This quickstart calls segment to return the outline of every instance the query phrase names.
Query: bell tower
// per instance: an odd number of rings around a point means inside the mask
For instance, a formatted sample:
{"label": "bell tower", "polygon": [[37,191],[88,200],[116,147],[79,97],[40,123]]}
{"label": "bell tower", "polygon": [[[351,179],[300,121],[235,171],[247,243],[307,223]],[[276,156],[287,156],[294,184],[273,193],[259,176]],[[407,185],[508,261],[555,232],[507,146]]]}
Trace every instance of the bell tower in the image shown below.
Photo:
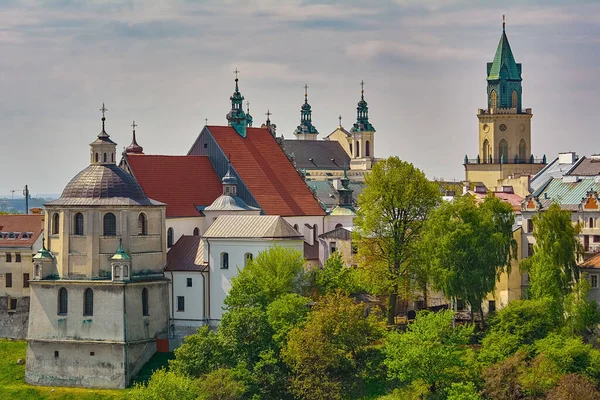
{"label": "bell tower", "polygon": [[481,182],[491,190],[501,185],[500,181],[510,177],[515,177],[535,174],[545,166],[545,157],[541,159],[536,159],[532,151],[531,134],[531,127],[532,109],[522,107],[522,64],[515,61],[506,33],[506,25],[503,15],[502,32],[493,61],[487,63],[487,104],[486,108],[478,110],[478,153],[476,159],[470,159],[465,155],[464,165],[466,170],[466,180],[470,182]]}

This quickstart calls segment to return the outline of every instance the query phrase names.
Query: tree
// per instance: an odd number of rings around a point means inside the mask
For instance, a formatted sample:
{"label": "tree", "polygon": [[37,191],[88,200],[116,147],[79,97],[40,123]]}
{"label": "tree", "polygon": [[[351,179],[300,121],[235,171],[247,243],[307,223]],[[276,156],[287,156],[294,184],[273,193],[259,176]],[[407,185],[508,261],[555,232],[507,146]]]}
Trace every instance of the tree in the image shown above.
{"label": "tree", "polygon": [[549,392],[547,396],[547,400],[600,400],[600,393],[594,383],[588,378],[579,374],[570,374],[562,376],[556,387]]}
{"label": "tree", "polygon": [[228,309],[250,306],[259,306],[264,308],[279,296],[288,293],[303,294],[307,287],[307,278],[304,272],[304,261],[302,253],[294,249],[275,246],[268,250],[259,253],[257,257],[249,261],[245,268],[239,272],[237,276],[232,279],[232,287],[224,301]]}
{"label": "tree", "polygon": [[521,384],[519,380],[519,374],[526,366],[525,359],[526,355],[525,352],[518,352],[510,357],[486,368],[482,374],[484,381],[484,394],[489,398],[493,400],[518,400],[523,398]]}
{"label": "tree", "polygon": [[431,392],[435,393],[443,390],[457,380],[460,375],[460,369],[464,363],[465,346],[473,333],[474,325],[452,327],[453,312],[446,310],[436,313],[422,311],[418,313],[414,323],[409,325],[406,332],[402,333],[393,331],[388,334],[385,349],[386,358],[385,363],[387,367],[389,377],[405,385],[421,380],[429,386]]}
{"label": "tree", "polygon": [[281,296],[267,306],[266,316],[268,322],[274,332],[273,339],[280,345],[284,344],[287,339],[287,335],[291,329],[301,324],[305,321],[309,311],[309,304],[312,300],[307,297],[300,296],[294,293],[290,293]]}
{"label": "tree", "polygon": [[388,295],[389,299],[387,318],[389,324],[393,324],[396,313],[396,304],[398,296],[409,299],[412,289],[411,269],[417,245],[421,237],[422,231],[431,211],[439,204],[441,197],[437,185],[428,181],[422,171],[395,156],[375,163],[372,170],[365,178],[366,187],[359,196],[357,216],[354,221],[353,240],[357,243],[360,274],[365,285],[373,293]]}
{"label": "tree", "polygon": [[482,398],[479,394],[475,385],[471,382],[456,382],[452,383],[448,392],[447,400],[481,400]]}
{"label": "tree", "polygon": [[232,364],[232,354],[231,349],[220,334],[210,330],[207,325],[197,330],[197,333],[186,337],[184,342],[180,347],[175,350],[175,359],[169,361],[169,366],[171,370],[177,374],[197,378],[220,367],[225,367]]}
{"label": "tree", "polygon": [[334,292],[339,289],[349,294],[358,290],[357,274],[355,269],[345,265],[340,253],[336,251],[326,260],[322,269],[315,270],[315,282],[320,293],[322,294]]}
{"label": "tree", "polygon": [[446,202],[433,212],[428,222],[424,236],[424,241],[429,260],[434,286],[442,291],[447,298],[456,297],[466,301],[471,305],[471,310],[480,310],[483,322],[483,314],[481,310],[481,302],[495,287],[501,273],[510,271],[511,260],[516,258],[517,244],[513,237],[514,215],[510,205],[492,196],[487,196],[479,206],[471,195],[456,198],[453,202]]}
{"label": "tree", "polygon": [[298,398],[315,400],[326,399],[340,399],[354,392],[361,383],[361,371],[363,367],[359,361],[363,352],[383,335],[384,325],[372,314],[364,318],[363,305],[358,304],[339,291],[321,298],[302,326],[293,328],[288,336],[288,341],[282,352],[283,360],[292,370],[291,387],[292,391]]}
{"label": "tree", "polygon": [[161,368],[153,373],[147,385],[141,384],[136,384],[129,394],[132,400],[196,400],[196,390],[193,379],[186,376]]}
{"label": "tree", "polygon": [[590,287],[589,279],[580,279],[574,286],[572,292],[568,294],[564,301],[565,319],[565,327],[566,331],[574,335],[578,335],[591,336],[597,326],[600,322],[600,310],[596,301],[589,301],[587,297]]}
{"label": "tree", "polygon": [[546,212],[533,217],[534,228],[533,235],[536,241],[533,255],[522,261],[522,268],[528,272],[530,282],[529,293],[531,298],[549,297],[554,300],[556,306],[560,311],[565,296],[569,293],[573,285],[578,279],[578,273],[577,260],[582,253],[582,247],[577,238],[580,228],[580,224],[574,224],[571,220],[571,211],[561,210],[559,204],[552,204]]}
{"label": "tree", "polygon": [[197,380],[197,384],[198,400],[240,400],[246,389],[243,383],[237,380],[235,377],[234,371],[224,368],[220,368],[203,376]]}

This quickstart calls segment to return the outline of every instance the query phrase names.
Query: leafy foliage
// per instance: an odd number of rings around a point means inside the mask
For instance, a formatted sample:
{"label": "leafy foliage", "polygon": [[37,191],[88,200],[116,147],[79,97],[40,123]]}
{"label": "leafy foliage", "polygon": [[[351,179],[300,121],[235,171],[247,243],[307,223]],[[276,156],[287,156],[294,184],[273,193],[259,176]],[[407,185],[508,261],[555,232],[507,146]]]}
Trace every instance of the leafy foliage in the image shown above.
{"label": "leafy foliage", "polygon": [[196,388],[193,379],[184,375],[178,374],[172,371],[167,371],[163,368],[154,372],[147,385],[137,384],[130,394],[131,400],[196,400]]}
{"label": "leafy foliage", "polygon": [[211,330],[206,326],[199,329],[196,334],[191,335],[185,338],[185,343],[175,350],[175,359],[169,361],[169,367],[176,374],[197,378],[218,368],[230,365],[232,356],[231,349],[221,335]]}
{"label": "leafy foliage", "polygon": [[236,379],[234,371],[224,368],[219,368],[201,377],[197,382],[197,386],[198,400],[240,400],[246,389],[244,384]]}
{"label": "leafy foliage", "polygon": [[425,250],[429,257],[434,286],[442,291],[448,298],[457,297],[466,301],[475,309],[479,309],[483,299],[493,291],[502,272],[510,272],[510,261],[516,258],[517,244],[513,237],[512,228],[514,221],[514,216],[510,205],[492,196],[487,196],[479,206],[472,196],[461,196],[450,202],[444,203],[432,213],[424,236]]}
{"label": "leafy foliage", "polygon": [[579,374],[568,374],[561,377],[556,387],[549,392],[547,396],[547,400],[600,400],[600,393],[595,385],[586,377]]}
{"label": "leafy foliage", "polygon": [[291,384],[292,391],[299,399],[340,399],[355,389],[361,382],[360,376],[361,366],[358,361],[361,353],[383,335],[383,324],[373,315],[364,318],[362,304],[356,304],[340,291],[321,298],[302,327],[293,328],[288,337],[287,345],[282,351],[283,359],[292,371]]}
{"label": "leafy foliage", "polygon": [[274,332],[273,339],[280,345],[284,343],[290,330],[294,327],[302,324],[305,320],[309,312],[309,304],[312,300],[307,297],[300,296],[294,293],[289,293],[280,297],[268,305],[266,310],[267,320],[271,328]]}
{"label": "leafy foliage", "polygon": [[565,330],[573,335],[580,335],[591,336],[596,327],[600,322],[600,310],[596,301],[589,301],[587,298],[590,288],[590,282],[586,279],[580,279],[574,286],[572,291],[566,297],[564,302],[565,318]]}
{"label": "leafy foliage", "polygon": [[482,400],[482,398],[479,394],[475,385],[471,382],[456,382],[452,383],[448,391],[447,400]]}
{"label": "leafy foliage", "polygon": [[363,283],[372,293],[389,295],[388,316],[388,323],[393,324],[396,308],[396,299],[398,295],[409,299],[414,285],[410,269],[416,265],[413,261],[423,228],[431,211],[442,201],[437,185],[428,181],[422,171],[396,157],[391,157],[377,162],[370,173],[365,178],[366,186],[359,196],[357,216],[354,221],[353,239],[357,244],[360,276]]}
{"label": "leafy foliage", "polygon": [[343,261],[340,253],[336,251],[326,260],[322,269],[318,269],[315,273],[315,282],[320,293],[323,294],[330,293],[341,290],[349,294],[358,290],[359,288],[358,281],[358,277],[355,269],[345,265]]}
{"label": "leafy foliage", "polygon": [[390,378],[394,379],[405,385],[415,381],[422,381],[429,385],[431,393],[446,388],[460,376],[460,370],[463,365],[463,359],[465,348],[473,332],[473,326],[452,326],[453,313],[447,310],[436,313],[424,311],[418,313],[414,323],[410,325],[405,333],[393,332],[389,333],[385,347],[386,358],[385,362]]}
{"label": "leafy foliage", "polygon": [[520,373],[526,366],[525,359],[525,353],[521,352],[517,352],[516,354],[504,360],[490,366],[483,371],[484,387],[484,394],[491,399],[496,400],[518,400],[523,398],[522,387],[519,377]]}

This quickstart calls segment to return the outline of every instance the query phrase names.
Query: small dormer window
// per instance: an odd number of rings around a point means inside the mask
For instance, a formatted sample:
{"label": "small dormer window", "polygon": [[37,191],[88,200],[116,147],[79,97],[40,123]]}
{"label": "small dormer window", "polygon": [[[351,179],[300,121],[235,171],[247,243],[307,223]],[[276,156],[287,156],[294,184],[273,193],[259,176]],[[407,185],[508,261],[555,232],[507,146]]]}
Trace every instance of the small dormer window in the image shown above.
{"label": "small dormer window", "polygon": [[10,232],[8,235],[8,239],[16,239],[18,237],[18,233],[14,232]]}
{"label": "small dormer window", "polygon": [[107,161],[107,153],[104,153],[103,156],[103,162],[106,163]]}
{"label": "small dormer window", "polygon": [[226,186],[225,189],[225,194],[230,194],[230,187]]}

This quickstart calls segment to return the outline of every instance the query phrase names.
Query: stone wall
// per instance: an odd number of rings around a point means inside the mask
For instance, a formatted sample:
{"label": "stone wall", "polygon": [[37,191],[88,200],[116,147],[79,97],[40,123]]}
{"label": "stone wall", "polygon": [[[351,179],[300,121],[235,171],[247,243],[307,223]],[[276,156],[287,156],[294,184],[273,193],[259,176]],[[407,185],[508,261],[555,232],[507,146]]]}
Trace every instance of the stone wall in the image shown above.
{"label": "stone wall", "polygon": [[8,312],[8,297],[4,296],[0,298],[0,337],[4,338],[19,339],[23,339],[27,337],[30,297],[23,297],[17,298],[17,307],[15,312]]}

